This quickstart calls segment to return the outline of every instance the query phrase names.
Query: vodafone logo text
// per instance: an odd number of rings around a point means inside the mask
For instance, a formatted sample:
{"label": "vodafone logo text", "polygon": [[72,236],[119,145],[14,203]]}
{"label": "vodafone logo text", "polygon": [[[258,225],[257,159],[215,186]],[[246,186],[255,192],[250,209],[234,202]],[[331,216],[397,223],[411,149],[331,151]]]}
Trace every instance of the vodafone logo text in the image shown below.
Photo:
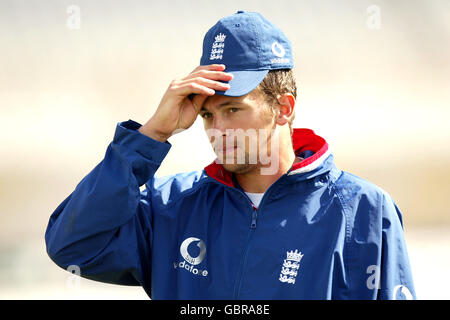
{"label": "vodafone logo text", "polygon": [[189,237],[183,241],[180,247],[180,251],[181,255],[184,259],[183,261],[173,263],[174,269],[182,269],[186,270],[192,274],[206,277],[208,274],[207,270],[194,267],[200,264],[203,260],[206,254],[206,246],[203,240],[193,237]]}

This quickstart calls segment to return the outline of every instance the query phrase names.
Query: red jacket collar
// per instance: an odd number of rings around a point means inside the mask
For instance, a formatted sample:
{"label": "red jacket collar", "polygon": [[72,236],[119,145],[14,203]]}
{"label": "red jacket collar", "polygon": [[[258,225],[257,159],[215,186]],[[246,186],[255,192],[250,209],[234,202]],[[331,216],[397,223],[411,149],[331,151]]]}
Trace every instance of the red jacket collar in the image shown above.
{"label": "red jacket collar", "polygon": [[[294,164],[290,170],[290,174],[295,173],[307,172],[312,170],[322,163],[329,153],[328,143],[321,137],[315,134],[313,130],[302,128],[297,128],[293,130],[292,140],[294,151],[296,155],[300,155],[303,152],[308,150],[313,152],[313,154],[300,162]],[[230,172],[226,171],[222,165],[214,161],[204,168],[207,175],[228,186],[234,187],[232,176]]]}

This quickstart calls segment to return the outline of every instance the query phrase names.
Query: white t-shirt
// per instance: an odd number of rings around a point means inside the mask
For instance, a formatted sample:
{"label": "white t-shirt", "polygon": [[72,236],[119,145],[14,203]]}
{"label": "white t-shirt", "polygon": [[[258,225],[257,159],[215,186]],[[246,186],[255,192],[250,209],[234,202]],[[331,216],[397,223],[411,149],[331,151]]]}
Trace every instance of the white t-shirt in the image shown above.
{"label": "white t-shirt", "polygon": [[264,194],[265,193],[253,193],[245,192],[246,194],[250,199],[255,207],[258,208],[262,198],[263,198]]}

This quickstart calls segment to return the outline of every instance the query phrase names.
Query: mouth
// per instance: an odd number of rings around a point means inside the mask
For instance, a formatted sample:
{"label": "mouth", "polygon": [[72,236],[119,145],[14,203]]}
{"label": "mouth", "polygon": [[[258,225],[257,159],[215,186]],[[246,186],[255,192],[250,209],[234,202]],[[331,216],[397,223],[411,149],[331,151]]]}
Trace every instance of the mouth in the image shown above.
{"label": "mouth", "polygon": [[225,154],[228,153],[235,152],[233,151],[237,150],[237,146],[228,146],[230,147],[225,146],[221,149],[216,149],[215,148],[216,152]]}

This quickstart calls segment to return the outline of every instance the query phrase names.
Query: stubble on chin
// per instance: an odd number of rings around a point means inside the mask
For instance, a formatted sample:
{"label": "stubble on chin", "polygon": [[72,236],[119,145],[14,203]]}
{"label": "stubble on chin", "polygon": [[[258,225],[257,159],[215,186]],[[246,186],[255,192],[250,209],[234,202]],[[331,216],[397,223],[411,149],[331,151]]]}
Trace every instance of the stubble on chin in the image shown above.
{"label": "stubble on chin", "polygon": [[226,171],[237,174],[245,174],[253,171],[257,169],[257,165],[255,164],[222,164],[222,165]]}

